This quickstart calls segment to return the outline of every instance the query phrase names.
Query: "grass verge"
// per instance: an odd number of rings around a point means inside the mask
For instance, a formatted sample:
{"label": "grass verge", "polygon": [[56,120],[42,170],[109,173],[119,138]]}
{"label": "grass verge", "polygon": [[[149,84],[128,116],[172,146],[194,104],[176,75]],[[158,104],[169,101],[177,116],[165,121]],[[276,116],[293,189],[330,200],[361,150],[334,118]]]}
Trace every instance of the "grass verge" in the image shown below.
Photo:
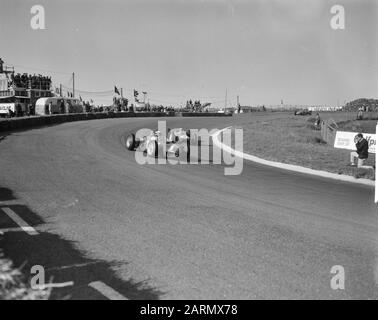
{"label": "grass verge", "polygon": [[[322,139],[319,131],[314,130],[313,125],[313,116],[295,116],[291,113],[274,113],[266,112],[264,113],[250,113],[235,115],[232,120],[234,126],[243,128],[244,136],[244,152],[260,157],[267,160],[275,161],[289,164],[293,164],[317,170],[322,170],[334,173],[350,175],[358,178],[375,179],[375,175],[373,170],[360,169],[348,166],[349,162],[350,150],[336,149],[332,146],[325,143]],[[324,119],[338,116],[337,122],[342,121],[347,115],[343,118],[342,113],[324,113],[319,115]],[[373,165],[375,162],[375,154],[369,154],[368,165]]]}

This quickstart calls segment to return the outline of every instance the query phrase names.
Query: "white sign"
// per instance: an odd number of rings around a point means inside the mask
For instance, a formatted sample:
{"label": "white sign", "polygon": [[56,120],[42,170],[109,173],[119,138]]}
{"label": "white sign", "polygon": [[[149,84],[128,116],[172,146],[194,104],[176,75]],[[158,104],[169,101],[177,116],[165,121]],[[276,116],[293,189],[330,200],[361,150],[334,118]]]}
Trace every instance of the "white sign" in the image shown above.
{"label": "white sign", "polygon": [[[334,146],[336,148],[352,150],[356,150],[356,146],[354,140],[355,137],[357,133],[355,132],[351,132],[337,131]],[[369,153],[376,153],[376,144],[377,146],[376,134],[371,134],[363,133],[363,137],[368,141],[369,145]]]}
{"label": "white sign", "polygon": [[15,103],[0,103],[0,114],[8,114],[8,109],[9,109],[14,112],[15,112]]}

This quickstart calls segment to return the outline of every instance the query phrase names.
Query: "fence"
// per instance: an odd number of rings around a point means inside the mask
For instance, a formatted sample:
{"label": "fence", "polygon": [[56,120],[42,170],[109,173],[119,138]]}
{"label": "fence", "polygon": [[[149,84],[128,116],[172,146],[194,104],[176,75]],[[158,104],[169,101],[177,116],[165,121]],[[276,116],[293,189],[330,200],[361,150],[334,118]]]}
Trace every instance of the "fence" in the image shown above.
{"label": "fence", "polygon": [[336,134],[338,127],[337,123],[332,119],[330,119],[321,122],[321,136],[322,138],[327,144],[332,145],[334,144]]}
{"label": "fence", "polygon": [[[363,112],[362,115],[362,119],[359,121],[364,120],[378,120],[378,112],[374,111],[369,111],[371,112]],[[347,112],[343,113],[344,117],[346,117],[341,120],[343,121],[353,121],[357,120],[357,118],[358,112]]]}
{"label": "fence", "polygon": [[20,118],[16,118],[0,120],[0,132],[19,130],[35,127],[57,124],[66,122],[90,120],[113,118],[124,118],[147,117],[204,117],[202,116],[211,117],[217,117],[232,116],[232,114],[222,113],[191,113],[171,112],[167,113],[151,112],[104,112],[102,113],[87,113],[67,114],[63,114],[43,116],[33,116]]}

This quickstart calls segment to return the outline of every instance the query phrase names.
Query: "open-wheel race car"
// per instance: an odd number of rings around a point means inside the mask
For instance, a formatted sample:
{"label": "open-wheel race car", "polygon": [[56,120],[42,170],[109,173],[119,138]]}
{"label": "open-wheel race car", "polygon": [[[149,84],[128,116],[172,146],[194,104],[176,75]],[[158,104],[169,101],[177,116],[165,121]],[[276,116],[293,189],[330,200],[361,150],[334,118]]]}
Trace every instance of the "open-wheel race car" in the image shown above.
{"label": "open-wheel race car", "polygon": [[299,109],[294,111],[294,115],[303,115],[301,116],[311,115],[312,113],[312,111],[306,108],[304,109]]}
{"label": "open-wheel race car", "polygon": [[[167,135],[165,136],[159,131],[150,130],[141,138],[136,138],[134,133],[129,134],[126,139],[125,145],[128,150],[133,151],[138,150],[147,153],[148,156],[156,158],[160,156],[165,156],[166,158],[171,155],[174,155],[177,159],[181,154],[186,154],[186,158],[188,163],[190,162],[190,154],[191,134],[190,130],[185,130],[182,128],[177,128],[173,129],[168,129]],[[165,143],[165,148],[163,147]]]}

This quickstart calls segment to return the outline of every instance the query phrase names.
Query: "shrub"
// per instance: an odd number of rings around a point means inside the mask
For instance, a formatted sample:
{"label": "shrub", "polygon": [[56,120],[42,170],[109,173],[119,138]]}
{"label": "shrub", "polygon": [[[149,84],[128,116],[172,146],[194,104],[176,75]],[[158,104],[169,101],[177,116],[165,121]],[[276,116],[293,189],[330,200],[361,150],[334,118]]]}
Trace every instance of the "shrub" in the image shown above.
{"label": "shrub", "polygon": [[49,298],[51,290],[46,289],[42,290],[43,289],[34,290],[25,284],[24,278],[20,270],[13,267],[12,261],[3,258],[2,254],[0,252],[0,300],[46,300]]}

